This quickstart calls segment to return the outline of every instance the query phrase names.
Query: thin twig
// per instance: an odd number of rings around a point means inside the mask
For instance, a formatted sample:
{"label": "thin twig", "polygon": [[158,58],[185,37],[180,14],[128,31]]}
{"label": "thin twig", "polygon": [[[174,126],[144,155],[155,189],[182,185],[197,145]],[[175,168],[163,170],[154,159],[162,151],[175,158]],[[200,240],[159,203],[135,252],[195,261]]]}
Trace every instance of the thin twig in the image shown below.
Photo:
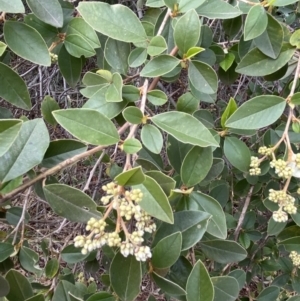
{"label": "thin twig", "polygon": [[252,193],[254,186],[252,186],[249,191],[244,204],[243,207],[238,223],[238,224],[236,228],[234,233],[234,237],[235,241],[237,241],[242,225],[243,222],[245,217],[246,212],[250,203],[251,198],[252,194]]}
{"label": "thin twig", "polygon": [[167,22],[167,21],[171,14],[171,9],[168,9],[168,10],[162,22],[158,31],[156,35],[157,36],[161,35],[162,32]]}
{"label": "thin twig", "polygon": [[98,159],[90,173],[89,177],[83,189],[83,192],[89,189],[89,186],[96,169],[98,165],[99,165],[105,154],[105,151],[103,151]]}

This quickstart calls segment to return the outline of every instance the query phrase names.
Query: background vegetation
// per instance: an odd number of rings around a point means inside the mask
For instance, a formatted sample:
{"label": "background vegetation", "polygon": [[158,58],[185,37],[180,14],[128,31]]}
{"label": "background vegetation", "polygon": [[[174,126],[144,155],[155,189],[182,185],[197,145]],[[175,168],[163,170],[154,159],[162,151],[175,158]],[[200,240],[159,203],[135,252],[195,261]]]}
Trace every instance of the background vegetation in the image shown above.
{"label": "background vegetation", "polygon": [[127,1],[0,0],[0,197],[0,300],[19,301],[131,300],[246,301],[300,300],[300,216],[299,201],[300,153],[299,85],[300,59],[299,2],[295,0],[149,0]]}

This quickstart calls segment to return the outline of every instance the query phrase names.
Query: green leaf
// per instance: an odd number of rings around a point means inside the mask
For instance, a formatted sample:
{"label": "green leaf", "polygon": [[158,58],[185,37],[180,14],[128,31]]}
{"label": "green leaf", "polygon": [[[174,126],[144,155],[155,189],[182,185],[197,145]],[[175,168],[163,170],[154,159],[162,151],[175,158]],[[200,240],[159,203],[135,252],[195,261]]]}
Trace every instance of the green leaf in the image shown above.
{"label": "green leaf", "polygon": [[10,243],[0,242],[0,262],[2,262],[8,258],[9,258],[9,257],[13,252],[14,254],[14,246]]}
{"label": "green leaf", "polygon": [[96,292],[98,293],[94,294],[87,299],[86,301],[116,301],[116,298],[112,295],[106,292]]}
{"label": "green leaf", "polygon": [[141,139],[144,146],[152,152],[156,154],[158,154],[161,152],[163,145],[163,138],[161,132],[155,126],[146,124],[148,125],[144,125],[141,132]]}
{"label": "green leaf", "polygon": [[286,226],[287,222],[277,222],[272,218],[270,218],[268,222],[268,225],[267,232],[269,236],[278,235]]}
{"label": "green leaf", "polygon": [[151,275],[156,285],[168,294],[172,296],[177,296],[186,295],[186,291],[177,284],[165,278],[154,272],[152,272]]}
{"label": "green leaf", "polygon": [[182,164],[181,169],[180,175],[184,185],[188,187],[194,186],[199,183],[205,178],[209,171],[212,165],[213,161],[212,149],[209,147],[203,148],[198,146],[194,146],[187,154],[184,159]]}
{"label": "green leaf", "polygon": [[189,92],[182,94],[178,99],[176,109],[178,110],[176,111],[186,112],[184,113],[192,114],[198,109],[199,105],[199,99],[195,98],[190,92]]}
{"label": "green leaf", "polygon": [[145,181],[139,185],[135,185],[133,188],[140,189],[143,194],[143,199],[139,204],[143,210],[144,210],[149,214],[154,217],[167,223],[173,223],[174,221],[173,213],[168,199],[164,192],[157,182],[153,179],[148,176],[147,175]]}
{"label": "green leaf", "polygon": [[133,124],[138,124],[142,123],[143,119],[143,114],[139,108],[130,106],[132,107],[127,107],[122,113],[123,116],[125,120]]}
{"label": "green leaf", "polygon": [[0,298],[4,297],[9,293],[10,289],[9,282],[8,284],[7,280],[0,275]]}
{"label": "green leaf", "polygon": [[250,76],[263,76],[271,74],[275,72],[284,66],[291,58],[295,52],[295,48],[288,43],[284,43],[282,47],[281,51],[279,55],[275,60],[269,57],[264,54],[257,48],[252,49],[249,53],[244,56],[241,61],[236,68],[236,72]]}
{"label": "green leaf", "polygon": [[226,122],[225,126],[230,128],[245,129],[257,129],[268,126],[276,121],[283,113],[286,106],[286,102],[284,98],[276,96],[270,95],[261,95],[253,98],[245,103],[234,112]]}
{"label": "green leaf", "polygon": [[300,236],[295,236],[297,237],[294,237],[282,240],[283,241],[279,242],[279,245],[283,245],[288,252],[295,251],[299,253],[300,253]]}
{"label": "green leaf", "polygon": [[134,154],[141,150],[142,149],[142,145],[138,139],[134,138],[128,138],[130,139],[126,139],[122,145],[122,150],[127,154]]}
{"label": "green leaf", "polygon": [[28,90],[26,85],[22,78],[14,71],[6,65],[0,62],[0,97],[1,97],[12,104],[20,108],[27,110],[31,110],[31,102]]}
{"label": "green leaf", "polygon": [[237,105],[234,99],[234,98],[231,97],[224,112],[223,113],[221,119],[221,125],[224,130],[225,128],[225,124],[228,119],[237,109]]}
{"label": "green leaf", "polygon": [[300,31],[299,29],[294,32],[293,33],[290,38],[290,44],[293,46],[297,47],[299,50],[300,46]]}
{"label": "green leaf", "polygon": [[170,196],[171,190],[175,189],[176,182],[175,181],[175,180],[159,171],[153,170],[151,171],[146,172],[146,175],[154,179],[160,186],[168,197],[169,194]]}
{"label": "green leaf", "polygon": [[175,43],[179,49],[183,54],[186,54],[190,48],[196,46],[198,41],[200,37],[200,22],[199,17],[195,10],[191,9],[180,18],[177,22],[174,29],[174,39]]}
{"label": "green leaf", "polygon": [[83,108],[86,108],[95,110],[107,117],[107,118],[111,119],[119,115],[126,106],[128,102],[127,101],[117,102],[107,102],[106,99],[106,94],[108,87],[109,86],[106,86],[101,89],[92,96],[83,106]]}
{"label": "green leaf", "polygon": [[280,288],[276,286],[270,286],[262,290],[262,292],[258,295],[257,300],[258,301],[265,301],[276,300],[278,297],[280,293]]}
{"label": "green leaf", "polygon": [[122,96],[122,89],[123,83],[121,75],[118,73],[114,73],[112,76],[112,81],[107,90],[105,94],[105,98],[107,102],[121,102],[123,101]]}
{"label": "green leaf", "polygon": [[192,192],[189,197],[188,203],[188,210],[196,210],[203,211],[211,215],[211,219],[209,221],[207,228],[207,232],[212,235],[218,238],[222,239],[226,239],[227,235],[226,217],[222,208],[218,201],[211,197],[207,195],[200,192]]}
{"label": "green leaf", "polygon": [[92,27],[97,31],[107,36],[120,41],[136,43],[143,42],[144,44],[147,39],[147,35],[141,23],[135,14],[131,9],[126,6],[120,5],[119,4],[113,5],[101,2],[95,2],[85,3],[81,2],[77,8],[77,9],[85,21]]}
{"label": "green leaf", "polygon": [[36,295],[30,298],[26,299],[26,301],[45,301],[45,298],[43,294],[40,294]]}
{"label": "green leaf", "polygon": [[240,269],[235,269],[237,270],[233,270],[227,275],[233,277],[237,280],[237,281],[239,285],[239,290],[240,290],[244,287],[246,280],[246,275],[245,271],[244,271]]}
{"label": "green leaf", "polygon": [[55,213],[66,218],[71,221],[75,222],[86,223],[89,219],[93,217],[99,219],[101,215],[97,210],[97,206],[95,202],[87,195],[80,190],[66,185],[60,184],[51,184],[43,187],[43,190],[47,201]]}
{"label": "green leaf", "polygon": [[151,60],[142,70],[140,74],[140,76],[145,77],[156,77],[164,75],[168,73],[174,69],[180,62],[180,60],[173,56],[169,55],[159,55]]}
{"label": "green leaf", "polygon": [[45,273],[46,277],[50,279],[54,278],[54,277],[57,273],[59,269],[59,261],[55,258],[53,258],[48,261],[45,267]]}
{"label": "green leaf", "polygon": [[200,246],[204,254],[210,259],[220,263],[225,264],[242,261],[242,260],[246,258],[247,254],[246,250],[239,245],[239,244],[233,241],[216,240],[212,240],[210,241],[206,241],[200,242]]}
{"label": "green leaf", "polygon": [[41,20],[46,23],[59,28],[63,26],[63,12],[62,8],[60,4],[57,0],[54,0],[50,2],[47,0],[26,0],[29,7],[34,14]]}
{"label": "green leaf", "polygon": [[20,249],[19,256],[19,260],[21,265],[23,269],[33,273],[40,277],[43,271],[38,265],[39,257],[39,255],[31,249],[24,246]]}
{"label": "green leaf", "polygon": [[82,80],[82,82],[86,87],[80,90],[80,93],[86,97],[89,98],[93,96],[103,88],[109,85],[109,83],[111,80],[103,77],[102,74],[90,72],[86,72]]}
{"label": "green leaf", "polygon": [[111,38],[108,38],[105,44],[105,47],[104,52],[105,58],[110,66],[116,71],[124,75],[126,75],[128,70],[128,58],[130,54],[131,48],[129,43],[127,43],[120,41],[115,40]]}
{"label": "green leaf", "polygon": [[204,0],[179,0],[175,1],[179,4],[178,10],[180,13],[184,13],[189,11],[190,10],[195,9],[204,3]]}
{"label": "green leaf", "polygon": [[60,71],[68,84],[72,87],[74,88],[78,82],[80,78],[83,65],[82,59],[71,56],[67,50],[66,49],[64,45],[63,45],[58,55],[58,63]]}
{"label": "green leaf", "polygon": [[2,0],[0,3],[0,10],[1,12],[12,13],[25,13],[25,9],[23,4],[22,1],[23,0],[13,0],[15,1],[7,0]]}
{"label": "green leaf", "polygon": [[205,49],[201,47],[191,47],[186,53],[186,58],[189,59],[190,59],[195,56],[199,53],[203,51],[205,51]]}
{"label": "green leaf", "polygon": [[110,268],[110,282],[113,289],[120,299],[124,301],[132,301],[136,298],[140,291],[140,286],[142,278],[142,274],[141,263],[136,260],[135,257],[130,255],[126,259],[121,253],[117,253],[113,259]]}
{"label": "green leaf", "polygon": [[72,295],[81,296],[81,292],[79,290],[75,285],[70,282],[65,280],[61,280],[58,284],[53,295],[52,300],[53,301],[74,301],[74,299],[71,299],[69,292],[72,292]]}
{"label": "green leaf", "polygon": [[139,47],[131,51],[130,55],[128,57],[128,63],[131,68],[135,68],[140,66],[146,61],[147,57],[147,49]]}
{"label": "green leaf", "polygon": [[163,91],[159,90],[152,90],[147,93],[147,98],[153,105],[158,106],[163,105],[168,101],[168,97],[167,96]]}
{"label": "green leaf", "polygon": [[182,235],[182,251],[190,248],[200,241],[204,234],[207,228],[208,219],[212,216],[206,212],[190,210],[188,211],[180,211],[174,213],[174,224],[162,223],[158,229],[156,233],[154,238],[153,245],[154,246],[163,238],[168,236],[176,232],[180,231]]}
{"label": "green leaf", "polygon": [[147,0],[146,5],[146,6],[151,7],[161,7],[165,5],[163,0]]}
{"label": "green leaf", "polygon": [[160,36],[155,36],[151,39],[147,49],[147,53],[151,56],[156,56],[164,52],[167,48],[167,44],[164,38],[165,37]]}
{"label": "green leaf", "polygon": [[224,153],[231,165],[240,170],[244,172],[248,172],[249,170],[251,158],[251,154],[249,149],[244,142],[235,137],[227,137],[225,138],[224,147]]}
{"label": "green leaf", "polygon": [[255,44],[258,49],[263,53],[268,56],[274,59],[276,59],[280,53],[281,50],[284,37],[284,32],[282,27],[280,23],[273,17],[269,14],[268,15],[268,25],[266,29],[259,37],[255,38]]}
{"label": "green leaf", "polygon": [[96,53],[94,49],[92,47],[82,36],[75,34],[70,34],[68,35],[67,35],[64,41],[64,44],[66,49],[69,53],[71,56],[79,58],[82,56],[86,57],[86,58],[94,56]]}
{"label": "green leaf", "polygon": [[192,61],[189,65],[188,71],[188,75],[189,79],[196,90],[202,93],[211,94],[217,92],[218,85],[218,81],[217,76],[215,72],[210,66],[205,63],[198,61]]}
{"label": "green leaf", "polygon": [[269,3],[272,3],[272,6],[286,6],[294,3],[298,1],[296,0],[274,0],[274,1],[272,0],[268,0]]}
{"label": "green leaf", "polygon": [[238,299],[240,288],[239,290],[239,285],[236,279],[232,277],[228,276],[220,276],[218,277],[212,277],[211,280],[213,284],[214,288],[215,295],[214,296],[214,301],[220,301],[218,300],[227,301],[234,301]]}
{"label": "green leaf", "polygon": [[268,19],[267,14],[264,7],[260,5],[256,5],[252,7],[247,15],[245,22],[244,33],[244,40],[246,41],[251,40],[259,36],[264,32],[267,27],[268,23]]}
{"label": "green leaf", "polygon": [[[91,144],[100,145],[111,145],[117,143],[119,140],[119,136],[117,131],[113,123],[106,117],[100,113],[95,110],[87,109],[68,109],[64,110],[58,110],[53,112],[54,117],[60,125],[68,131],[75,137],[83,141]],[[91,124],[91,119],[93,121]]]}
{"label": "green leaf", "polygon": [[6,274],[5,278],[9,284],[10,288],[12,288],[6,297],[8,301],[16,301],[16,300],[20,301],[24,301],[29,298],[33,296],[33,291],[31,285],[25,276],[24,276],[19,272],[13,269],[12,269]]}
{"label": "green leaf", "polygon": [[127,171],[123,172],[114,178],[118,185],[123,186],[130,186],[135,185],[142,184],[145,180],[146,179],[141,167],[142,166],[138,166]]}
{"label": "green leaf", "polygon": [[67,36],[71,34],[75,34],[80,36],[90,44],[92,48],[98,48],[102,45],[100,43],[97,35],[91,26],[86,23],[82,18],[73,18],[68,24],[67,33],[66,31]]}
{"label": "green leaf", "polygon": [[225,56],[224,60],[220,62],[220,67],[226,72],[231,67],[235,60],[235,55],[233,53],[229,52],[230,53],[225,54]]}
{"label": "green leaf", "polygon": [[242,15],[242,11],[234,7],[228,3],[222,0],[205,0],[205,2],[199,7],[196,10],[199,15],[202,16],[212,19],[230,19]]}
{"label": "green leaf", "polygon": [[44,155],[49,144],[49,136],[48,131],[42,119],[37,118],[23,123],[20,130],[18,138],[13,142],[10,148],[4,155],[0,157],[0,182],[6,182],[24,174],[42,161]]}
{"label": "green leaf", "polygon": [[58,124],[52,115],[52,111],[59,110],[60,108],[58,104],[53,98],[49,96],[45,96],[45,97],[41,104],[41,110],[43,117],[47,122],[53,126],[55,126]]}
{"label": "green leaf", "polygon": [[204,264],[199,259],[194,266],[188,279],[187,284],[186,290],[187,292],[187,301],[213,301],[214,299],[214,289],[213,284],[206,269]]}
{"label": "green leaf", "polygon": [[197,145],[201,147],[214,146],[218,146],[217,142],[207,128],[198,120],[194,117],[188,114],[181,112],[168,112],[159,114],[151,118],[152,122],[161,129],[171,135],[178,140],[184,143],[188,143],[193,145]]}
{"label": "green leaf", "polygon": [[36,64],[47,66],[51,66],[51,61],[47,45],[37,30],[26,24],[18,21],[6,21],[3,29],[5,41],[11,50],[19,56]]}
{"label": "green leaf", "polygon": [[0,57],[1,57],[7,48],[7,45],[4,43],[0,41]]}
{"label": "green leaf", "polygon": [[22,121],[21,120],[11,119],[3,119],[5,120],[0,120],[0,142],[1,140],[0,149],[0,158],[7,151],[18,136],[19,133],[22,125]]}
{"label": "green leaf", "polygon": [[50,168],[66,160],[67,159],[84,152],[87,150],[87,145],[84,144],[76,140],[68,139],[63,139],[61,140],[57,140],[51,141],[49,146],[40,165],[46,168]]}
{"label": "green leaf", "polygon": [[182,236],[180,232],[176,232],[159,241],[153,249],[152,252],[152,256],[151,263],[154,268],[161,269],[168,268],[174,264],[180,256],[182,243]]}
{"label": "green leaf", "polygon": [[72,244],[70,245],[69,245],[62,250],[61,255],[62,260],[69,264],[74,264],[80,262],[81,262],[89,256],[89,252],[88,254],[83,254],[81,253],[81,249],[76,247]]}
{"label": "green leaf", "polygon": [[[21,207],[12,207],[8,209],[6,213],[6,219],[8,223],[15,226],[19,223],[23,212],[23,208]],[[30,216],[26,210],[25,212],[24,218],[23,220],[25,225],[28,224],[30,217]]]}

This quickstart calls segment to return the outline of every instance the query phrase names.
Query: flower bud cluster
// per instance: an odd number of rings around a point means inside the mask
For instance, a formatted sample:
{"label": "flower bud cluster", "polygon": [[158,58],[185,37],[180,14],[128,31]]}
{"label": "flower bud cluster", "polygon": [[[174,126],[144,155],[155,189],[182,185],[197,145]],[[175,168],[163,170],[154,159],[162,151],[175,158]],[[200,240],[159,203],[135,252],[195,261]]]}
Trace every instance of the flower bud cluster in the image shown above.
{"label": "flower bud cluster", "polygon": [[51,52],[50,51],[50,55],[51,61],[52,63],[56,63],[58,60],[58,55]]}
{"label": "flower bud cluster", "polygon": [[270,162],[270,166],[273,168],[275,168],[275,173],[279,175],[277,176],[287,179],[291,177],[293,172],[291,167],[287,165],[289,163],[281,159],[277,159],[279,160],[274,160]]}
{"label": "flower bud cluster", "polygon": [[273,152],[271,148],[267,148],[266,146],[263,146],[259,148],[258,153],[262,155],[264,155],[271,156]]}
{"label": "flower bud cluster", "polygon": [[269,197],[268,195],[269,200],[275,202],[273,203],[278,203],[278,204],[280,208],[278,211],[273,212],[273,217],[275,221],[279,222],[283,222],[287,221],[288,218],[287,213],[290,214],[294,214],[298,211],[295,205],[295,198],[289,195],[283,190],[275,191],[277,190],[270,189],[269,192]]}
{"label": "flower bud cluster", "polygon": [[[133,189],[130,191],[124,191],[124,189],[114,183],[109,183],[101,188],[108,194],[101,198],[102,203],[107,206],[108,213],[110,210],[115,209],[118,216],[116,230],[115,232],[105,232],[106,223],[104,219],[105,218],[97,220],[95,218],[91,218],[87,223],[86,230],[92,232],[87,236],[80,235],[74,238],[74,246],[82,248],[81,250],[82,254],[86,254],[91,251],[106,245],[120,248],[121,253],[125,258],[129,255],[134,255],[138,261],[145,261],[152,256],[149,246],[143,246],[144,239],[143,237],[145,232],[153,233],[157,228],[150,215],[145,212],[138,203],[142,201],[143,195],[140,189]],[[136,229],[129,233],[127,228],[124,230],[125,225],[123,217],[125,221],[134,220]],[[119,234],[120,228],[123,228],[126,238],[123,242]]]}
{"label": "flower bud cluster", "polygon": [[259,168],[260,162],[259,163],[259,158],[254,156],[251,156],[251,158],[250,167],[251,167],[249,171],[249,174],[253,176],[254,175],[260,175],[261,173],[261,169]]}
{"label": "flower bud cluster", "polygon": [[291,259],[294,266],[299,267],[300,267],[300,254],[295,251],[292,251],[289,256]]}

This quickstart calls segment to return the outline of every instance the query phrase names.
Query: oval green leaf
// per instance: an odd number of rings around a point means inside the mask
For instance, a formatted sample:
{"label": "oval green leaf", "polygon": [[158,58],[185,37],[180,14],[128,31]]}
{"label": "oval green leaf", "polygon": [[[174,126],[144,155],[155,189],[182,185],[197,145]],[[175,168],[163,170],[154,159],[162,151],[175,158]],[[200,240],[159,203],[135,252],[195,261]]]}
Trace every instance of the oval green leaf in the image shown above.
{"label": "oval green leaf", "polygon": [[260,5],[256,5],[252,7],[247,15],[245,22],[244,33],[244,40],[247,41],[255,38],[259,36],[263,33],[266,28],[268,24],[268,19],[266,11],[264,7]]}
{"label": "oval green leaf", "polygon": [[6,21],[3,28],[4,36],[6,42],[10,49],[19,56],[36,64],[47,66],[51,66],[51,61],[49,53],[48,48],[44,40],[38,31],[32,27],[24,23],[16,21]]}
{"label": "oval green leaf", "polygon": [[213,284],[214,288],[215,295],[214,296],[214,301],[222,300],[223,301],[233,301],[237,300],[240,291],[238,282],[234,277],[226,276],[221,276],[217,277],[212,277],[211,280]]}
{"label": "oval green leaf", "polygon": [[77,9],[85,21],[92,27],[97,31],[107,36],[124,42],[141,43],[141,42],[145,43],[147,39],[146,33],[141,23],[135,14],[131,9],[126,6],[121,5],[117,4],[115,5],[111,5],[107,3],[99,2],[92,2],[88,3],[80,2]]}
{"label": "oval green leaf", "polygon": [[152,122],[161,129],[171,135],[178,140],[184,143],[195,145],[202,147],[213,146],[218,146],[217,142],[207,128],[198,120],[194,117],[188,114],[181,112],[168,112],[159,114],[151,118]]}
{"label": "oval green leaf", "polygon": [[113,289],[120,299],[124,301],[132,301],[136,298],[140,291],[140,286],[142,278],[142,274],[141,263],[136,260],[134,256],[129,256],[125,258],[121,253],[117,253],[113,259],[110,268],[110,282]]}
{"label": "oval green leaf", "polygon": [[173,223],[174,221],[173,213],[168,199],[163,190],[155,180],[148,176],[147,175],[145,180],[142,184],[134,186],[135,189],[140,189],[143,194],[143,200],[139,204],[147,213],[154,217],[167,223]]}
{"label": "oval green leaf", "polygon": [[143,119],[143,114],[139,108],[131,106],[132,107],[127,107],[122,113],[125,120],[133,124],[138,124],[142,123]]}
{"label": "oval green leaf", "polygon": [[284,98],[276,96],[270,95],[261,95],[253,98],[245,103],[232,114],[225,124],[226,127],[240,129],[257,129],[268,126],[276,121],[283,113],[286,106],[286,102]]}
{"label": "oval green leaf", "polygon": [[0,10],[1,12],[12,13],[25,13],[25,8],[22,2],[22,0],[13,0],[15,1],[7,0],[2,0],[0,3]]}
{"label": "oval green leaf", "polygon": [[66,218],[71,221],[75,222],[86,223],[89,219],[93,217],[99,219],[101,215],[97,210],[97,206],[95,202],[87,195],[80,190],[66,185],[60,184],[51,184],[49,185],[45,185],[43,189],[46,199],[53,210],[57,214]]}
{"label": "oval green leaf", "polygon": [[47,0],[27,0],[27,3],[32,12],[42,21],[55,27],[59,28],[63,26],[63,11],[61,6],[58,0],[52,0],[51,2]]}
{"label": "oval green leaf", "polygon": [[213,161],[213,156],[211,147],[207,147],[205,148],[197,146],[194,146],[187,154],[184,159],[181,168],[181,173],[180,171],[182,182],[188,187],[194,186],[199,183],[205,178],[209,171],[212,165]]}
{"label": "oval green leaf", "polygon": [[14,246],[10,243],[0,242],[0,262],[2,262],[8,258],[9,258],[9,257],[14,251]]}
{"label": "oval green leaf", "polygon": [[198,260],[194,266],[188,279],[186,288],[187,294],[186,299],[187,297],[187,301],[213,301],[214,299],[214,289],[213,284],[207,271],[205,265],[200,261],[202,260]]}
{"label": "oval green leaf", "polygon": [[138,166],[127,171],[123,172],[114,178],[118,185],[123,186],[129,186],[141,184],[145,181],[145,176],[140,166]]}
{"label": "oval green leaf", "polygon": [[54,117],[59,124],[68,131],[75,137],[85,142],[96,145],[111,145],[117,143],[119,140],[119,136],[117,131],[113,123],[106,117],[102,114],[95,110],[87,109],[67,109],[65,110],[58,110],[53,112]]}
{"label": "oval green leaf", "polygon": [[130,138],[125,140],[121,147],[122,147],[122,150],[127,154],[134,154],[141,150],[142,149],[142,145],[138,139],[134,138]]}
{"label": "oval green leaf", "polygon": [[71,56],[79,58],[82,56],[86,57],[86,58],[94,56],[96,53],[94,49],[92,47],[82,36],[75,34],[70,34],[68,35],[67,35],[64,41],[64,44],[66,49],[69,53]]}
{"label": "oval green leaf", "polygon": [[3,119],[5,120],[0,120],[0,142],[1,140],[0,149],[0,157],[8,150],[17,137],[20,131],[22,125],[22,121],[21,120],[11,119]]}
{"label": "oval green leaf", "polygon": [[161,152],[163,145],[163,138],[161,132],[155,126],[151,125],[144,125],[141,132],[141,138],[142,142],[147,149],[156,154],[158,154]]}
{"label": "oval green leaf", "polygon": [[46,277],[50,279],[54,278],[54,277],[57,273],[59,269],[59,263],[57,259],[55,258],[53,258],[48,261],[45,267],[45,273]]}
{"label": "oval green leaf", "polygon": [[182,236],[180,232],[176,232],[159,241],[153,249],[152,252],[152,257],[151,262],[153,267],[160,269],[168,268],[174,264],[180,256],[182,243]]}
{"label": "oval green leaf", "polygon": [[47,122],[53,126],[55,126],[58,124],[52,115],[52,111],[59,110],[60,108],[58,104],[53,98],[49,96],[45,96],[45,97],[41,104],[41,110],[43,117]]}
{"label": "oval green leaf", "polygon": [[28,90],[26,85],[22,78],[14,71],[6,65],[0,62],[0,97],[1,97],[12,104],[20,108],[27,110],[31,110],[31,102]]}

